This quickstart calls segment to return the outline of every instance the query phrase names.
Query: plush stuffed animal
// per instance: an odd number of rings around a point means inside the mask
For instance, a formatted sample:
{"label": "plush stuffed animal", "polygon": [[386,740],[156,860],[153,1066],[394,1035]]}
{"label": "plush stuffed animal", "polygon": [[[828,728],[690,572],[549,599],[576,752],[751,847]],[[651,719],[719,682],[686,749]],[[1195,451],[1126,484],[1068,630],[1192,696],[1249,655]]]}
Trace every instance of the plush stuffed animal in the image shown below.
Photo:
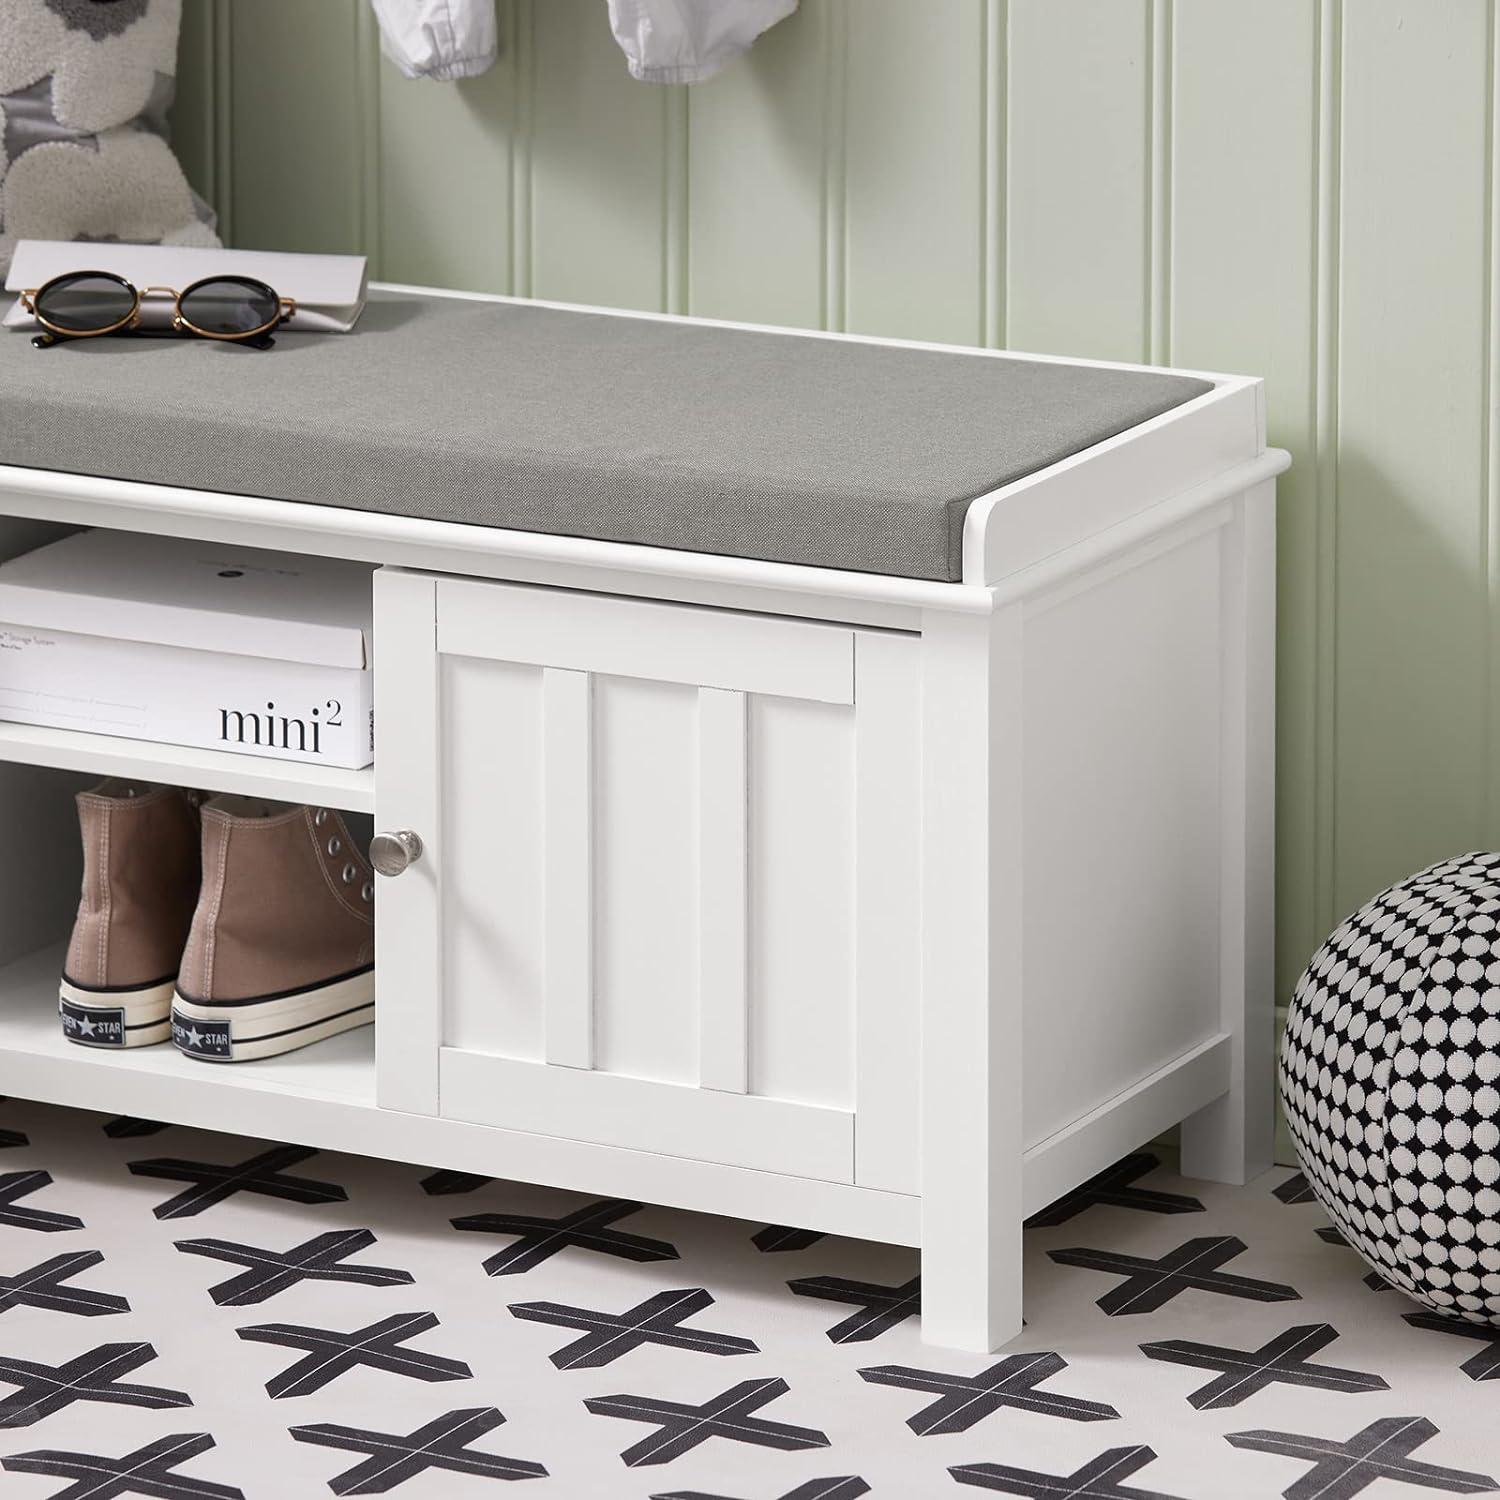
{"label": "plush stuffed animal", "polygon": [[7,270],[16,241],[22,238],[102,240],[217,246],[211,213],[195,198],[168,143],[165,117],[173,91],[182,0],[0,0],[0,276]]}

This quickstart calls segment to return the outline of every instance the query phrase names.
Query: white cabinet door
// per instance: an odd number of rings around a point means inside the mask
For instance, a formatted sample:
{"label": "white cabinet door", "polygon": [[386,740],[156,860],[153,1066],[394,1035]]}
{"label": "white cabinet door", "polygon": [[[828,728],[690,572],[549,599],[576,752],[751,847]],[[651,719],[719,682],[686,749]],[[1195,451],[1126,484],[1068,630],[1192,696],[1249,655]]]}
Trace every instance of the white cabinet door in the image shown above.
{"label": "white cabinet door", "polygon": [[424,841],[424,856],[377,894],[379,1095],[382,1105],[496,1126],[902,1191],[915,1191],[918,905],[916,639],[896,633],[567,591],[384,571],[377,575],[377,805],[382,828],[412,828]]}

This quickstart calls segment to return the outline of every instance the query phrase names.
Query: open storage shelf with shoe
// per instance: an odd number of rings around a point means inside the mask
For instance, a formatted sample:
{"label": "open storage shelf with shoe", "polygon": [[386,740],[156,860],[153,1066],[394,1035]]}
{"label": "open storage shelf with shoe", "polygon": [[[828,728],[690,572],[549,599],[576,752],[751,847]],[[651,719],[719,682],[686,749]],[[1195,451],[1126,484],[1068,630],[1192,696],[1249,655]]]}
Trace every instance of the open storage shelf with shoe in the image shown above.
{"label": "open storage shelf with shoe", "polygon": [[[1237,1181],[1271,1161],[1271,804],[1275,474],[1258,380],[1149,371],[723,327],[385,288],[364,314],[374,338],[303,338],[255,363],[165,347],[136,362],[144,396],[103,356],[23,364],[21,343],[0,343],[0,398],[33,412],[7,443],[50,431],[47,448],[0,466],[0,559],[79,526],[374,563],[375,768],[359,773],[0,724],[0,806],[9,857],[0,885],[0,1092],[922,1247],[924,1337],[986,1351],[1019,1332],[1022,1219],[1178,1121],[1188,1174]],[[266,1060],[211,1064],[163,1046],[110,1051],[67,1043],[57,1022],[57,971],[80,889],[76,792],[91,772],[372,813],[397,876],[375,882],[375,1024]],[[1020,402],[1016,433],[1065,432],[1046,457],[956,508],[934,488],[1010,441],[994,391]],[[117,422],[154,467],[119,479],[43,469],[60,441],[94,442],[100,418]],[[580,479],[577,433],[588,432],[587,464],[616,462],[594,428],[621,421],[621,452],[672,451],[671,486],[627,462]],[[687,530],[612,541],[568,534],[597,482],[600,514]],[[730,516],[781,529],[778,550],[723,556]],[[454,361],[506,409],[439,399]],[[672,428],[640,440],[654,379],[672,394]],[[169,381],[213,432],[186,444]],[[554,532],[530,506],[549,487],[572,507]],[[252,472],[318,492],[231,493]],[[457,496],[484,524],[409,512]],[[901,468],[916,476],[906,497],[869,498]],[[160,473],[187,455],[222,477]],[[781,456],[812,444],[811,467],[787,472]],[[735,402],[735,441],[720,441],[722,402]],[[283,427],[296,452],[262,462]],[[1179,393],[1147,415],[1138,393]],[[114,464],[81,452],[76,471]]]}
{"label": "open storage shelf with shoe", "polygon": [[[294,1095],[310,1100],[330,1099],[374,1105],[374,1042],[371,1028],[346,1032],[302,1050],[240,1066],[205,1064],[183,1056],[171,1045],[118,1049],[82,1047],[65,1039],[58,1023],[57,991],[65,945],[56,942],[0,967],[0,1052],[5,1068],[22,1069],[35,1095],[58,1102],[150,1118],[169,1117],[204,1126],[225,1127],[225,1093]],[[241,1128],[257,1128],[251,1118]]]}

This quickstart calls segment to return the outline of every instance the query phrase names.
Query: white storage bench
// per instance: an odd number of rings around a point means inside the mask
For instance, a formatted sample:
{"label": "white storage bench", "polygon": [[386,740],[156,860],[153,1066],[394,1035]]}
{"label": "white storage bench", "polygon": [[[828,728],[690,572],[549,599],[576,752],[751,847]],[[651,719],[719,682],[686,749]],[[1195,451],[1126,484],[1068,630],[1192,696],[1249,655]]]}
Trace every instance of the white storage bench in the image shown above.
{"label": "white storage bench", "polygon": [[[385,289],[354,336],[285,336],[269,354],[180,342],[106,340],[39,353],[21,336],[0,338],[0,547],[6,557],[79,524],[375,561],[376,755],[373,771],[307,766],[0,722],[0,798],[13,856],[0,911],[0,1092],[921,1246],[925,1338],[988,1351],[1020,1330],[1022,1218],[1180,1120],[1186,1173],[1237,1182],[1271,1162],[1274,479],[1287,457],[1266,447],[1260,383]],[[103,771],[370,812],[421,854],[377,891],[377,1026],[279,1059],[213,1069],[161,1047],[111,1054],[65,1044],[55,1016],[57,962],[77,894],[72,788]]]}

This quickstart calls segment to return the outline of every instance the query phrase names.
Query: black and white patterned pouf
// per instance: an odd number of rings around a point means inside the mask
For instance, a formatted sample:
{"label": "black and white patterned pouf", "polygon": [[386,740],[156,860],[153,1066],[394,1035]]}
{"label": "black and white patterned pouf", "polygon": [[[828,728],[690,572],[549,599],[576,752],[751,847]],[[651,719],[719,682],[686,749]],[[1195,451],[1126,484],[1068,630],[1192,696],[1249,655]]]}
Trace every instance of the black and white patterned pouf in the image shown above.
{"label": "black and white patterned pouf", "polygon": [[1473,853],[1437,864],[1386,890],[1342,924],[1319,950],[1297,985],[1281,1047],[1279,1088],[1305,1177],[1337,1227],[1385,1279],[1442,1313],[1500,1327],[1500,853]]}

